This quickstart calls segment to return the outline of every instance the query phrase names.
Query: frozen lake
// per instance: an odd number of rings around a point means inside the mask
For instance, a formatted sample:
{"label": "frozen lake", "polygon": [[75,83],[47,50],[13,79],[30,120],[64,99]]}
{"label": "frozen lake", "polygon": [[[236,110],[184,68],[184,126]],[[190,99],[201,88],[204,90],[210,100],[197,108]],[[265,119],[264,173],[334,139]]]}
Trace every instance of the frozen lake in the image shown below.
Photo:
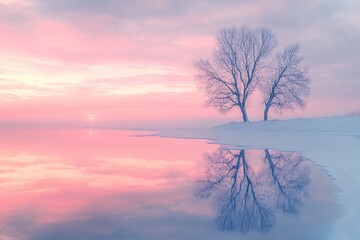
{"label": "frozen lake", "polygon": [[333,223],[344,213],[337,197],[339,190],[330,176],[320,167],[298,153],[268,149],[239,148],[227,145],[209,144],[207,140],[191,139],[161,138],[156,136],[144,136],[148,132],[92,129],[49,130],[3,130],[0,142],[0,239],[42,240],[123,239],[328,239]]}

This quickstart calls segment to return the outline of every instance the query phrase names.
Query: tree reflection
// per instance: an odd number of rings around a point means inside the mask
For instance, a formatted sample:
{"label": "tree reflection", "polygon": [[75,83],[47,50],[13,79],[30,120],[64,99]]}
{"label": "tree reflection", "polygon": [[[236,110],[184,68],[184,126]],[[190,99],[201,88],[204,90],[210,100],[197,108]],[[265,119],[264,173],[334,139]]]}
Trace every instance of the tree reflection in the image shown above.
{"label": "tree reflection", "polygon": [[299,154],[288,152],[278,152],[265,149],[262,162],[251,161],[247,159],[253,155],[247,150],[227,150],[223,148],[219,148],[215,153],[205,155],[208,165],[203,176],[198,180],[195,193],[199,198],[211,198],[215,205],[217,215],[216,220],[219,229],[225,231],[234,231],[247,232],[251,230],[266,232],[275,224],[275,213],[279,211],[286,214],[297,214],[301,205],[301,198],[307,195],[310,178],[310,172],[308,167],[304,162],[304,158]]}

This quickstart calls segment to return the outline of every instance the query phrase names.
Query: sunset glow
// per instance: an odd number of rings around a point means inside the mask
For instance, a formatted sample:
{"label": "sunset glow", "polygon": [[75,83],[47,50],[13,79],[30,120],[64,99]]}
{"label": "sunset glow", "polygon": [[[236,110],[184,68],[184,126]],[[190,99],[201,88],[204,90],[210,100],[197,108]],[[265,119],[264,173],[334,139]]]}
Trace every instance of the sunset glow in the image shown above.
{"label": "sunset glow", "polygon": [[[359,53],[357,29],[360,15],[354,14],[359,5],[356,1],[319,1],[313,4],[307,3],[294,7],[292,3],[280,0],[263,5],[259,1],[224,4],[220,2],[162,1],[142,1],[143,7],[139,10],[132,1],[86,1],[76,0],[69,4],[56,0],[49,1],[35,0],[2,0],[0,4],[0,111],[2,124],[14,123],[83,124],[83,115],[92,110],[98,124],[105,123],[118,124],[122,126],[155,126],[165,124],[171,126],[211,125],[230,120],[241,120],[238,111],[223,116],[210,109],[203,109],[205,98],[193,79],[194,73],[193,64],[197,59],[211,55],[214,43],[214,36],[220,28],[229,25],[242,25],[257,26],[263,22],[276,33],[284,44],[300,41],[306,62],[311,67],[312,91],[307,110],[287,113],[281,117],[318,116],[345,114],[360,109],[358,70],[359,54],[346,54],[350,50]],[[249,114],[251,119],[261,118],[260,95],[254,95],[251,100],[252,109]],[[308,20],[300,24],[296,22],[297,16],[295,12],[305,12]],[[353,29],[353,35],[344,36],[343,29]],[[337,88],[337,81],[342,81],[342,89]],[[313,8],[320,9],[314,13]]]}

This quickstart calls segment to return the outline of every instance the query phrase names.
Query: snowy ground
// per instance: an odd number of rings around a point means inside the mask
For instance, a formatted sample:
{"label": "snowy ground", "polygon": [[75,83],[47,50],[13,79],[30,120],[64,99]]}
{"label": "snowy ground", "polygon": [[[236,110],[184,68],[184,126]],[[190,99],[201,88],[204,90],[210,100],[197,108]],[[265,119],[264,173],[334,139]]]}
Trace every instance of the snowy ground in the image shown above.
{"label": "snowy ground", "polygon": [[240,146],[251,148],[270,148],[285,151],[296,151],[301,153],[307,158],[313,161],[324,168],[334,179],[334,184],[340,188],[338,201],[344,206],[345,210],[340,219],[337,220],[329,231],[332,232],[333,239],[360,239],[360,124],[360,117],[338,117],[311,119],[301,119],[281,121],[260,122],[246,123],[231,123],[223,125],[210,129],[162,129],[156,134],[162,137],[193,138],[203,138],[215,143]]}

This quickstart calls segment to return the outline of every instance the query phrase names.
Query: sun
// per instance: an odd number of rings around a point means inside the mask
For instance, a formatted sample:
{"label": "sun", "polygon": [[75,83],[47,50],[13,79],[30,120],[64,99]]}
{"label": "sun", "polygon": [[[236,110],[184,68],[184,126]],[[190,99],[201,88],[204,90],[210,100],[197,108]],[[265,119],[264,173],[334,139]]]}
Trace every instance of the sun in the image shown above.
{"label": "sun", "polygon": [[86,116],[87,120],[91,122],[94,121],[95,117],[93,114],[90,114]]}

